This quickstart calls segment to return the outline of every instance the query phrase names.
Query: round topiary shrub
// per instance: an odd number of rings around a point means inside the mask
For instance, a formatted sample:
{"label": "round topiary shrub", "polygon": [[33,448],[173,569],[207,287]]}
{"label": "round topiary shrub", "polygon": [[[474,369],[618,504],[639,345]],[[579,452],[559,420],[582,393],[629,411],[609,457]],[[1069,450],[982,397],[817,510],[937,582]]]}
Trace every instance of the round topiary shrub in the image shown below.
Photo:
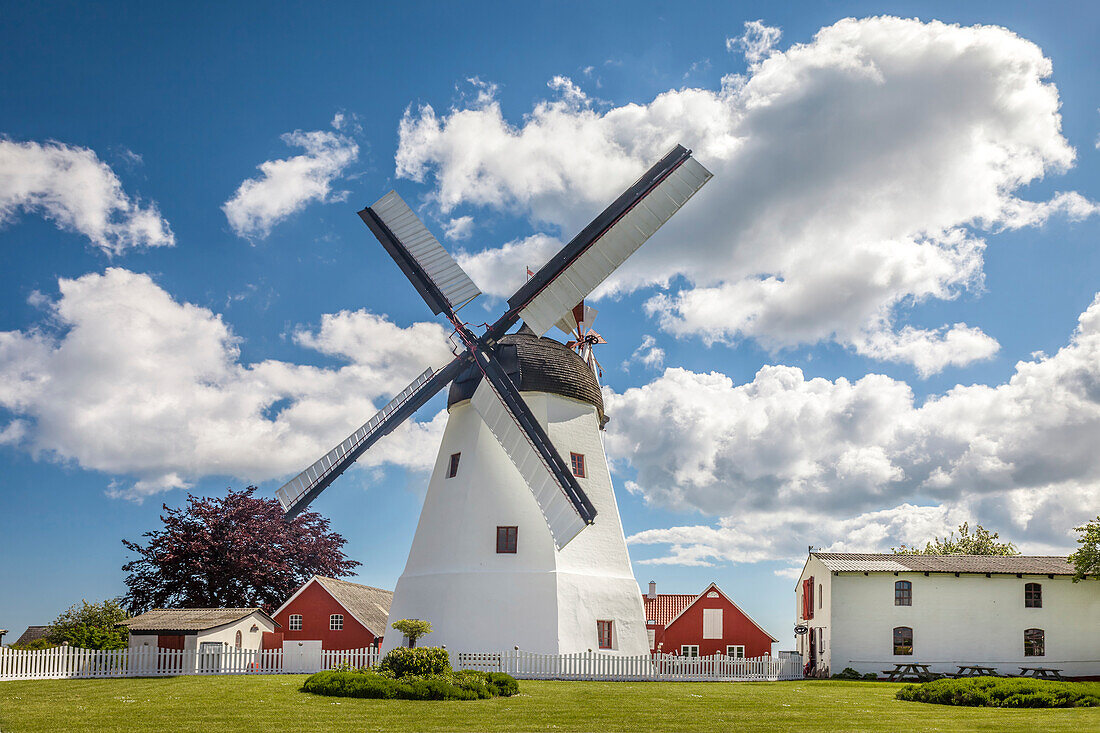
{"label": "round topiary shrub", "polygon": [[379,666],[379,671],[391,674],[396,677],[434,675],[443,674],[451,671],[448,652],[444,648],[430,647],[421,647],[417,648],[397,647],[386,654]]}

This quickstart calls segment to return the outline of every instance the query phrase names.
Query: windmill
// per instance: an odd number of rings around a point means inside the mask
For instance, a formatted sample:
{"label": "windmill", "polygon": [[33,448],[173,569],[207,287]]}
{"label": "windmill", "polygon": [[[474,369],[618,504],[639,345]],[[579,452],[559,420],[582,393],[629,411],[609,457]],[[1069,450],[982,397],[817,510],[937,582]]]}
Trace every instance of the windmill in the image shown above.
{"label": "windmill", "polygon": [[599,312],[582,301],[572,310],[572,322],[577,325],[569,332],[574,338],[566,343],[566,347],[574,350],[591,369],[598,380],[602,379],[603,374],[601,366],[595,356],[594,347],[608,342],[590,326]]}
{"label": "windmill", "polygon": [[[593,333],[582,301],[710,179],[711,174],[678,144],[568,243],[507,300],[507,310],[479,336],[457,314],[481,291],[399,196],[393,191],[358,213],[436,315],[443,313],[454,329],[455,358],[440,368],[428,368],[350,436],[276,491],[288,520],[299,513],[374,443],[392,431],[449,384],[449,419],[407,565],[395,593],[391,616],[429,618],[434,626],[433,641],[456,648],[501,650],[519,642],[548,651],[580,650],[593,634],[561,631],[562,592],[534,581],[537,574],[571,573],[565,567],[600,566],[590,553],[617,558],[603,580],[582,581],[584,588],[602,583],[603,589],[568,591],[585,597],[622,585],[613,601],[589,604],[630,616],[631,648],[644,644],[644,620],[637,585],[633,578],[598,431],[605,421],[598,384],[587,375]],[[589,453],[572,452],[567,464],[547,431],[560,432],[558,417],[577,407],[573,428],[583,424]],[[471,528],[506,510],[525,519],[497,526],[497,558],[482,558]],[[516,614],[543,613],[520,605],[554,593],[554,621],[540,625],[529,618],[517,626]],[[525,555],[533,566],[476,574],[499,559],[502,554]],[[509,616],[496,618],[478,606],[480,597],[513,598]],[[582,356],[543,335],[555,326],[581,340]],[[588,541],[573,542],[583,530],[596,523],[599,529]],[[540,537],[527,538],[537,515],[544,523]],[[518,529],[525,529],[523,552],[515,551]],[[465,622],[475,616],[484,628],[473,633]],[[597,504],[610,514],[597,524]],[[524,325],[518,333],[508,333],[521,319]],[[522,480],[535,502],[518,487]],[[613,632],[622,640],[627,629]],[[539,573],[523,575],[537,565]]]}

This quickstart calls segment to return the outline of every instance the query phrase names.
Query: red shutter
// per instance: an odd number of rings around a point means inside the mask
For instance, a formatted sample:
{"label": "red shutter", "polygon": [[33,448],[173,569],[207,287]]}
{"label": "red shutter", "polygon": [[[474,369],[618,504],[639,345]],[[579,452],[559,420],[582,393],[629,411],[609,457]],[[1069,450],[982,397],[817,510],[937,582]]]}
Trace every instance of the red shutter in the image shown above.
{"label": "red shutter", "polygon": [[803,618],[807,620],[814,618],[814,600],[813,596],[814,590],[814,579],[811,575],[811,577],[803,581]]}

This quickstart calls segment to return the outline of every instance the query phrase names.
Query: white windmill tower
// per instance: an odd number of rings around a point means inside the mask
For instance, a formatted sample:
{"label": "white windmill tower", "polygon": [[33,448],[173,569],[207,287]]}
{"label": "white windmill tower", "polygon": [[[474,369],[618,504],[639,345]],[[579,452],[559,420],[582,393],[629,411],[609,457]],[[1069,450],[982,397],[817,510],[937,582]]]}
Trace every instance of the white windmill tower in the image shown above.
{"label": "white windmill tower", "polygon": [[[711,178],[711,174],[681,146],[676,146],[559,252],[508,300],[508,310],[479,337],[455,313],[481,292],[394,191],[358,213],[437,315],[445,312],[463,349],[446,367],[427,370],[351,436],[276,492],[288,519],[297,514],[372,445],[449,384],[449,417],[412,545],[390,609],[391,618],[423,618],[433,623],[432,643],[458,650],[499,651],[517,646],[533,652],[564,653],[603,649],[631,655],[648,653],[640,591],[630,565],[600,432],[605,421],[601,396],[583,300]],[[581,354],[543,335],[556,325],[568,334],[576,330]],[[403,641],[392,632],[385,635],[386,649]],[[524,328],[507,334],[522,318]]]}

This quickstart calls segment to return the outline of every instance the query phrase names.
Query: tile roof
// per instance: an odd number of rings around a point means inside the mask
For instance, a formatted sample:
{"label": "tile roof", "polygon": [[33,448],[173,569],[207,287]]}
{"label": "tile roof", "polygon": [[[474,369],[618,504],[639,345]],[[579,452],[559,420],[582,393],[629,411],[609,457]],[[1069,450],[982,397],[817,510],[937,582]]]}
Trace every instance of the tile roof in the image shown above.
{"label": "tile roof", "polygon": [[316,580],[346,609],[357,619],[375,636],[384,636],[388,627],[389,611],[394,592],[339,579],[316,576]]}
{"label": "tile roof", "polygon": [[257,612],[276,623],[261,608],[189,608],[185,609],[154,609],[121,622],[133,633],[175,632],[202,631],[235,622]]}
{"label": "tile roof", "polygon": [[674,619],[698,597],[696,594],[657,594],[655,598],[643,594],[645,615],[647,622],[654,621],[658,624],[666,626]]}
{"label": "tile roof", "polygon": [[28,626],[21,636],[13,643],[17,644],[24,644],[32,642],[45,637],[49,627],[47,624],[40,626]]}
{"label": "tile roof", "polygon": [[996,556],[974,555],[916,555],[894,554],[832,553],[811,552],[812,556],[823,562],[829,570],[866,572],[875,571],[943,572],[1064,575],[1072,575],[1075,567],[1063,556]]}

